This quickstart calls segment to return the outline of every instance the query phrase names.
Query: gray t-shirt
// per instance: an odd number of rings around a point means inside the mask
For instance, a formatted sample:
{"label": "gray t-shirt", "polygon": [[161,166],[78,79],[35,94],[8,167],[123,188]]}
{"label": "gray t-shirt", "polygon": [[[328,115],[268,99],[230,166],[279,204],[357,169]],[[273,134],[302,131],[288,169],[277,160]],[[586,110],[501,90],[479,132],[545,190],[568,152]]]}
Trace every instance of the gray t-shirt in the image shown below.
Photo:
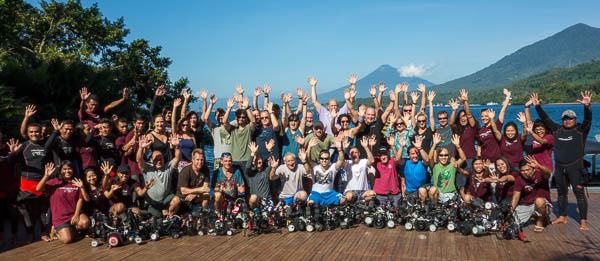
{"label": "gray t-shirt", "polygon": [[253,157],[250,157],[245,165],[246,169],[243,173],[248,185],[250,190],[250,194],[254,194],[260,197],[266,198],[267,197],[271,197],[270,190],[270,186],[269,173],[271,169],[271,166],[268,166],[261,171],[259,171],[252,165]]}
{"label": "gray t-shirt", "polygon": [[143,176],[145,181],[155,180],[155,184],[147,191],[147,196],[151,199],[155,201],[161,201],[165,199],[168,195],[172,193],[172,188],[171,184],[172,180],[172,174],[175,167],[172,161],[169,161],[167,165],[165,165],[160,169],[156,169],[152,166],[146,163],[145,171],[142,171]]}
{"label": "gray t-shirt", "polygon": [[214,143],[214,147],[213,150],[214,154],[214,158],[220,158],[223,152],[231,152],[231,134],[221,125],[222,126],[215,127],[211,129],[210,129]]}
{"label": "gray t-shirt", "polygon": [[297,191],[303,190],[302,179],[306,172],[303,165],[297,164],[295,171],[290,170],[286,165],[282,165],[277,168],[275,173],[280,179],[283,188],[279,196],[281,198],[288,198],[294,196]]}

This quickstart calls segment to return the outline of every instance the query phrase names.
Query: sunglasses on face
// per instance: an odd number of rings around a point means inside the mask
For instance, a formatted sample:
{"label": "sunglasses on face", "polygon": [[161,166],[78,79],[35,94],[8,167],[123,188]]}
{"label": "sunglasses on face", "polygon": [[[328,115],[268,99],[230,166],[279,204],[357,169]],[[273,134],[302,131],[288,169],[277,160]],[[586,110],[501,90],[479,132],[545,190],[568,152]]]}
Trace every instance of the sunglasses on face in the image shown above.
{"label": "sunglasses on face", "polygon": [[563,122],[565,120],[573,120],[576,118],[568,117],[564,117],[562,118]]}
{"label": "sunglasses on face", "polygon": [[446,120],[449,118],[445,117],[439,117],[438,120]]}
{"label": "sunglasses on face", "polygon": [[412,109],[406,109],[408,110],[403,110],[403,112],[412,112]]}
{"label": "sunglasses on face", "polygon": [[290,119],[289,122],[298,122],[298,119]]}
{"label": "sunglasses on face", "polygon": [[329,158],[327,157],[321,157],[318,159],[323,160],[329,160]]}
{"label": "sunglasses on face", "polygon": [[439,154],[440,157],[447,157],[450,155],[448,154]]}
{"label": "sunglasses on face", "polygon": [[269,117],[260,117],[261,120],[269,119]]}
{"label": "sunglasses on face", "polygon": [[419,120],[416,122],[420,123],[424,123],[427,121],[425,120]]}

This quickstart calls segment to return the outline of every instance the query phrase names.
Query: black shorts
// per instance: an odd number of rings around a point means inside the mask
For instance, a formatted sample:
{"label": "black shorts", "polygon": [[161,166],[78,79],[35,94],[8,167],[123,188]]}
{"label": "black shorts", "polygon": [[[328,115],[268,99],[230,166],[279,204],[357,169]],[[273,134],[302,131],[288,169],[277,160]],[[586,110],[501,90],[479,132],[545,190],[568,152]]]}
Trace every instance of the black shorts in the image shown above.
{"label": "black shorts", "polygon": [[71,222],[66,222],[68,223],[64,223],[56,227],[55,226],[55,231],[57,232],[64,228],[69,228],[73,226],[69,223]]}

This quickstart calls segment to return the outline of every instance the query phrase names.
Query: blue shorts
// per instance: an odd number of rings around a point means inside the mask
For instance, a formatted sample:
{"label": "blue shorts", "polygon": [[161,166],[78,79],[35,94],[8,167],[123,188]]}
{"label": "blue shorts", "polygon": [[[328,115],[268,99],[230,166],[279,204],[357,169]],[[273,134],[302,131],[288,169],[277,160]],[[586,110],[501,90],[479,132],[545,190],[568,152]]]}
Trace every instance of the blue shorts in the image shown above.
{"label": "blue shorts", "polygon": [[328,191],[330,192],[320,193],[315,191],[311,191],[311,193],[308,199],[310,201],[314,201],[316,204],[321,205],[338,205],[340,200],[345,197],[342,194],[337,192],[333,190]]}

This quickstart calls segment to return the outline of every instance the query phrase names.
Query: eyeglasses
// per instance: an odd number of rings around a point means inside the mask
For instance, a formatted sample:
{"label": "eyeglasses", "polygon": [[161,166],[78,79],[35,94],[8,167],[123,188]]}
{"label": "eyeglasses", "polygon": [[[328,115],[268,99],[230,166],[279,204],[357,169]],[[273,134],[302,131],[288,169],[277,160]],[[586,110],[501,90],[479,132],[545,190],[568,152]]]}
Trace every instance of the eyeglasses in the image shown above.
{"label": "eyeglasses", "polygon": [[416,122],[420,123],[424,123],[427,121],[425,120],[419,120]]}
{"label": "eyeglasses", "polygon": [[350,121],[346,120],[341,120],[340,123],[347,123]]}
{"label": "eyeglasses", "polygon": [[318,159],[323,160],[329,160],[328,156],[327,158],[321,157]]}
{"label": "eyeglasses", "polygon": [[447,157],[450,155],[448,154],[439,154],[440,157]]}
{"label": "eyeglasses", "polygon": [[438,120],[446,120],[449,118],[445,117],[439,117]]}
{"label": "eyeglasses", "polygon": [[260,117],[261,120],[268,119],[270,119],[270,117]]}

